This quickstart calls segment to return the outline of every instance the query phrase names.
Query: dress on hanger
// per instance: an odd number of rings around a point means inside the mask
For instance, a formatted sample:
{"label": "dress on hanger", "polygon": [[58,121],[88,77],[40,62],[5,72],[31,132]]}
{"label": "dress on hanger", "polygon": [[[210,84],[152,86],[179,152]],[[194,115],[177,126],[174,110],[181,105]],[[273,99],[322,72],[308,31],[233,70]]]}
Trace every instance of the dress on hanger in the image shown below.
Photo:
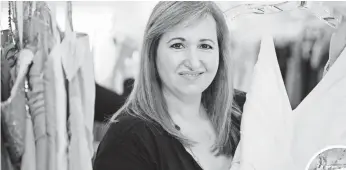
{"label": "dress on hanger", "polygon": [[28,104],[30,108],[30,111],[33,122],[36,148],[36,166],[37,170],[47,170],[48,166],[48,146],[47,125],[46,114],[47,110],[45,100],[45,93],[46,93],[44,85],[43,77],[42,75],[45,61],[47,56],[46,56],[41,48],[35,55],[33,60],[33,64],[29,72],[29,78],[30,76],[29,82],[31,89],[28,93]]}
{"label": "dress on hanger", "polygon": [[49,163],[49,170],[68,170],[68,165],[67,150],[68,146],[67,129],[67,96],[65,84],[65,78],[63,73],[62,62],[62,58],[66,50],[60,42],[55,45],[51,51],[45,64],[44,75],[45,73],[44,79],[46,92],[45,102],[47,106],[47,113],[50,117],[50,123],[51,125],[46,128],[50,133],[48,140],[51,147],[49,147],[50,151],[49,152],[50,156]]}
{"label": "dress on hanger", "polygon": [[312,158],[314,154],[327,147],[333,145],[341,145],[346,146],[346,70],[346,50],[344,47],[343,51],[335,62],[323,78],[313,90],[293,112],[294,117],[293,119],[294,125],[291,149],[292,147],[292,156],[298,168],[305,168],[308,161]]}
{"label": "dress on hanger", "polygon": [[67,125],[69,127],[70,139],[68,155],[69,162],[69,169],[73,170],[75,169],[92,170],[93,144],[93,127],[94,117],[95,95],[95,83],[94,72],[93,59],[89,43],[89,36],[86,34],[80,34],[73,32],[66,35],[63,41],[63,48],[66,49],[62,59],[63,66],[68,82],[68,100],[69,113]]}
{"label": "dress on hanger", "polygon": [[287,165],[289,160],[289,139],[290,119],[290,105],[280,70],[275,51],[273,39],[271,36],[264,36],[261,42],[261,46],[257,62],[254,68],[253,77],[250,88],[247,94],[247,100],[244,106],[241,127],[241,141],[239,147],[240,151],[237,151],[240,163],[240,168],[245,169],[267,170],[282,169]]}
{"label": "dress on hanger", "polygon": [[25,145],[25,150],[21,160],[21,170],[36,170],[36,155],[35,151],[36,151],[35,145],[34,132],[33,127],[33,123],[30,115],[27,111],[26,124]]}
{"label": "dress on hanger", "polygon": [[[8,62],[5,57],[5,55],[1,55],[1,100],[2,102],[7,100],[10,96],[10,89],[11,91],[10,84],[11,77],[10,70],[10,66]],[[5,140],[4,142],[5,135],[2,135],[1,136],[1,169],[6,170],[14,170],[10,157],[9,158],[8,148],[5,147]],[[3,126],[4,124],[2,118],[3,115],[1,115],[0,117],[2,126],[1,133],[3,134],[3,130],[4,130]],[[3,110],[2,113],[3,114]]]}
{"label": "dress on hanger", "polygon": [[300,103],[296,109],[292,110],[282,77],[280,71],[275,52],[273,40],[270,36],[265,36],[262,40],[260,53],[254,71],[254,75],[244,108],[242,122],[241,135],[240,161],[240,165],[250,167],[257,170],[292,169],[300,170],[306,167],[308,162],[313,155],[329,145],[346,145],[346,104],[346,51],[345,49],[328,73],[306,98]]}
{"label": "dress on hanger", "polygon": [[[4,136],[4,141],[7,146],[8,152],[12,162],[16,166],[20,164],[21,156],[23,155],[24,151],[25,133],[26,111],[25,107],[26,101],[24,89],[24,81],[18,83],[18,87],[17,91],[14,96],[8,96],[11,97],[11,101],[6,101],[6,104],[1,104],[1,114],[2,132],[3,132],[2,136]],[[11,82],[15,81],[17,77],[17,70],[16,66],[10,70],[10,79],[8,79],[10,84],[10,88],[12,88]],[[1,70],[2,72],[6,70]],[[5,76],[1,78],[6,78]],[[1,64],[5,64],[5,62]],[[6,68],[1,68],[2,69]],[[7,94],[10,95],[12,94]]]}

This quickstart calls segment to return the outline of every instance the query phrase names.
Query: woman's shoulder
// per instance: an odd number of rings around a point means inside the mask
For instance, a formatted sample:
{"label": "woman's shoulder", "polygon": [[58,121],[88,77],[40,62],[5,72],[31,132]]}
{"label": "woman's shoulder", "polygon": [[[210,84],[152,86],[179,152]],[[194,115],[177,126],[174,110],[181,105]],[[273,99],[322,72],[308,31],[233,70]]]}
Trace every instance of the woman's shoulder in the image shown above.
{"label": "woman's shoulder", "polygon": [[160,132],[160,129],[153,123],[144,119],[128,114],[124,114],[117,117],[117,119],[109,123],[107,130],[104,136],[99,145],[98,150],[99,153],[106,152],[110,152],[110,150],[116,150],[113,148],[121,147],[128,147],[129,150],[133,147],[139,147],[145,150],[150,150],[156,145],[157,137],[157,132]]}
{"label": "woman's shoulder", "polygon": [[155,136],[150,135],[159,131],[159,128],[157,128],[156,124],[151,121],[126,113],[119,116],[109,124],[106,135],[110,135],[119,137],[122,136],[135,136],[146,137],[146,138]]}
{"label": "woman's shoulder", "polygon": [[[143,119],[127,114],[119,116],[116,120],[109,123],[107,131],[105,135],[101,141],[99,145],[95,156],[94,165],[94,169],[125,169],[129,167],[136,169],[140,168],[145,165],[146,166],[151,166],[151,162],[155,162],[155,159],[157,154],[155,149],[157,145],[156,140],[155,130],[154,129],[155,125],[152,123]],[[151,169],[150,167],[145,169]]]}

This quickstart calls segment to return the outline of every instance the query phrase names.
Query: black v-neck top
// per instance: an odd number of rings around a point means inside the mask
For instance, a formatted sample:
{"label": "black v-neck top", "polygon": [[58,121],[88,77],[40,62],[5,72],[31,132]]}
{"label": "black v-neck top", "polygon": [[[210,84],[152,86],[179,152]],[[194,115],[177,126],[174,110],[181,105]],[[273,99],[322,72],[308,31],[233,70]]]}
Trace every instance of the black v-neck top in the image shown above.
{"label": "black v-neck top", "polygon": [[[179,140],[175,139],[161,127],[156,124],[146,121],[128,114],[124,114],[118,118],[116,123],[111,123],[104,137],[100,143],[93,164],[93,170],[202,170],[202,168],[198,165],[194,159],[186,150]],[[238,93],[235,98],[236,102],[240,106],[241,110],[245,101],[245,93]]]}

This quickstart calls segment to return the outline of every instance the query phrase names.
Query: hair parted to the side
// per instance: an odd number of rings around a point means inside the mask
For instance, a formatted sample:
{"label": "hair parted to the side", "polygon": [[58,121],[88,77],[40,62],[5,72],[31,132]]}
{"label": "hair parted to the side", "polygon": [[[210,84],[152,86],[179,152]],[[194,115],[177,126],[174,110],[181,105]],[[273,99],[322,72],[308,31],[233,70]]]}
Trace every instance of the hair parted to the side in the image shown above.
{"label": "hair parted to the side", "polygon": [[163,34],[173,27],[185,21],[193,21],[201,18],[210,15],[215,19],[217,27],[217,35],[219,47],[219,67],[216,75],[210,86],[202,93],[202,105],[206,108],[208,116],[211,121],[216,133],[216,140],[214,149],[218,155],[233,156],[240,138],[239,131],[239,123],[240,111],[233,100],[234,91],[232,81],[232,65],[230,53],[229,31],[223,13],[215,3],[204,1],[190,1],[192,2],[182,1],[175,2],[169,1],[160,2],[155,6],[147,24],[145,32],[141,55],[140,72],[137,78],[132,92],[124,106],[116,113],[112,116],[111,121],[115,120],[117,116],[123,113],[133,115],[149,121],[152,121],[160,125],[170,134],[186,145],[194,143],[186,139],[180,132],[175,129],[164,99],[161,87],[161,82],[156,65],[156,56],[159,40]]}

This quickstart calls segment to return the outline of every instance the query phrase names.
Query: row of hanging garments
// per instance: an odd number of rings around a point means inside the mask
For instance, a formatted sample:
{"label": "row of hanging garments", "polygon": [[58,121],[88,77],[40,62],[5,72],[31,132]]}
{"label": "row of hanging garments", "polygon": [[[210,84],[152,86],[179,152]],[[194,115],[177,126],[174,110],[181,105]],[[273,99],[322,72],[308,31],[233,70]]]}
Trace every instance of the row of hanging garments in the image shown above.
{"label": "row of hanging garments", "polygon": [[[95,88],[93,58],[90,48],[88,35],[74,32],[72,28],[70,15],[67,15],[65,32],[61,32],[56,22],[54,4],[42,1],[27,1],[25,2],[9,2],[9,31],[2,31],[2,36],[7,37],[7,41],[2,43],[1,62],[1,101],[1,123],[2,127],[1,144],[2,169],[7,170],[72,170],[79,169],[92,170],[94,105],[95,99]],[[66,14],[71,13],[71,3],[67,1]],[[16,27],[12,30],[12,22]]]}

